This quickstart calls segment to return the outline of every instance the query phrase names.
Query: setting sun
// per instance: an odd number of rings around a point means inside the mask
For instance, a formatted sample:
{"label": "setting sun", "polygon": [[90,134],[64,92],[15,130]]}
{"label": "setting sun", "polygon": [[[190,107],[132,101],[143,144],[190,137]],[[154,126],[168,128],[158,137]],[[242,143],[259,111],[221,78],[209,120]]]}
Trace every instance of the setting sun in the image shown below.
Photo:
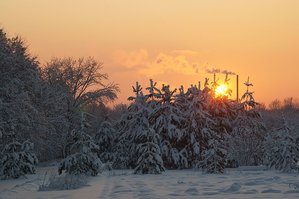
{"label": "setting sun", "polygon": [[220,84],[222,85],[217,86],[215,90],[215,96],[218,97],[228,96],[229,95],[228,90],[229,92],[228,86],[224,84]]}

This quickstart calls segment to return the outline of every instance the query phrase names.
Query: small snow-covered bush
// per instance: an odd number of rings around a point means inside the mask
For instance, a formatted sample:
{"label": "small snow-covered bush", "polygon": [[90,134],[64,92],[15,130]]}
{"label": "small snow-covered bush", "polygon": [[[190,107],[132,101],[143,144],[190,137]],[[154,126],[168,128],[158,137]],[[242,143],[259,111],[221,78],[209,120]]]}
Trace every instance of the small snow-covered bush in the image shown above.
{"label": "small snow-covered bush", "polygon": [[114,127],[110,122],[106,121],[104,121],[101,125],[96,135],[95,136],[96,143],[99,145],[99,150],[98,154],[100,158],[103,162],[109,162],[107,161],[113,162],[115,159],[115,153],[113,152],[113,148],[115,144],[116,135],[116,131]]}
{"label": "small snow-covered bush", "polygon": [[64,169],[66,173],[73,175],[84,174],[95,176],[99,173],[101,169],[102,163],[96,154],[80,153],[76,153],[66,157],[60,164],[59,167],[59,173],[60,175]]}
{"label": "small snow-covered bush", "polygon": [[216,140],[209,140],[208,144],[209,148],[208,148],[202,152],[202,154],[203,160],[196,166],[202,168],[204,172],[209,173],[223,173],[225,168],[226,159],[226,155],[227,151],[226,150],[223,146],[223,144]]}
{"label": "small snow-covered bush", "polygon": [[[62,176],[58,176],[54,174],[51,174],[48,180],[44,179],[43,184],[39,186],[39,191],[63,190],[76,189],[80,188],[87,185],[87,177],[84,175],[73,175],[67,174]],[[47,172],[45,175],[45,179],[47,176]]]}
{"label": "small snow-covered bush", "polygon": [[94,176],[101,172],[102,167],[102,163],[96,152],[99,150],[99,146],[95,143],[89,135],[82,131],[77,131],[79,132],[74,132],[73,139],[75,141],[73,145],[71,146],[71,150],[72,154],[66,157],[60,164],[58,170],[59,174],[61,174],[65,169],[65,172],[71,175],[85,174]]}
{"label": "small snow-covered bush", "polygon": [[0,156],[0,179],[18,178],[23,175],[27,174],[31,174],[35,173],[35,165],[36,165],[38,161],[36,155],[32,152],[33,148],[33,144],[31,142],[27,141],[21,144],[20,142],[14,141],[5,146]]}

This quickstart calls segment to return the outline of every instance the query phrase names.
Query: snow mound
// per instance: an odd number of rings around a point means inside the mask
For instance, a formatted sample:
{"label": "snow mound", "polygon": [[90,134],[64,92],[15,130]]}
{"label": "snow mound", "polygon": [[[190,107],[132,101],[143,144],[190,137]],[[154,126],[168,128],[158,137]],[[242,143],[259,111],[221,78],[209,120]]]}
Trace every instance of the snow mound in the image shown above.
{"label": "snow mound", "polygon": [[261,193],[281,193],[281,190],[270,189],[266,189],[266,190],[261,191]]}
{"label": "snow mound", "polygon": [[190,188],[188,189],[184,192],[190,195],[198,195],[199,193],[197,189],[195,188]]}
{"label": "snow mound", "polygon": [[248,190],[240,193],[243,194],[256,194],[259,192],[257,190],[253,189],[254,190]]}
{"label": "snow mound", "polygon": [[67,174],[62,176],[52,175],[50,176],[47,182],[44,181],[42,185],[39,186],[39,191],[51,191],[62,190],[77,189],[82,187],[87,186],[87,177],[84,175],[71,175]]}
{"label": "snow mound", "polygon": [[238,183],[233,183],[228,189],[223,192],[226,192],[231,193],[232,192],[236,192],[240,190],[242,186]]}

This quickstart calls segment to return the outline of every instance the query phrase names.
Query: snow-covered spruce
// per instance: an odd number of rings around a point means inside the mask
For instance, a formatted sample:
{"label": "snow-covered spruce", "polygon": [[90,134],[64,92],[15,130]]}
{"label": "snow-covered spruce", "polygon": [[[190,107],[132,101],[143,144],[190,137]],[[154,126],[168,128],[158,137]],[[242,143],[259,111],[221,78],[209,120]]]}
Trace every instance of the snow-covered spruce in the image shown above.
{"label": "snow-covered spruce", "polygon": [[[158,89],[155,84],[151,79],[147,94],[143,94],[141,86],[137,83],[133,90],[136,96],[128,98],[134,102],[129,106],[127,111],[123,116],[119,126],[120,135],[117,139],[117,143],[115,149],[117,152],[117,159],[116,163],[124,168],[135,168],[138,156],[138,145],[144,143],[142,137],[150,127],[159,135],[160,139],[159,145],[161,152],[161,156],[165,167],[170,169],[198,167],[199,166],[209,173],[220,173],[224,171],[225,164],[229,162],[228,157],[236,163],[243,154],[250,159],[242,161],[244,165],[260,164],[262,160],[261,145],[264,138],[264,132],[265,128],[256,106],[252,93],[247,90],[242,99],[242,103],[231,100],[226,96],[215,96],[215,89],[217,82],[215,79],[211,89],[206,78],[205,87],[202,91],[199,87],[193,85],[184,92],[183,86],[179,90],[179,94],[175,95],[176,90],[171,90],[169,85],[162,85],[162,89]],[[250,146],[250,152],[246,153],[238,148],[239,142],[245,139],[244,135],[240,132],[246,127],[246,132],[251,139],[246,139],[245,148]],[[244,84],[248,87],[252,85],[249,80]],[[252,145],[248,144],[253,139]],[[226,77],[226,85],[229,78]],[[227,142],[228,139],[235,142]]]}
{"label": "snow-covered spruce", "polygon": [[229,155],[230,159],[238,160],[239,164],[244,166],[245,165],[258,165],[263,163],[263,142],[265,134],[266,129],[262,119],[259,112],[255,108],[250,110],[242,110],[238,112],[238,116],[233,122],[233,129],[231,138],[229,141],[230,148],[229,149]]}
{"label": "snow-covered spruce", "polygon": [[0,155],[0,179],[18,178],[23,175],[27,174],[31,174],[35,173],[35,165],[36,165],[38,161],[36,156],[33,152],[33,145],[31,142],[27,141],[23,142],[21,145],[21,143],[17,141],[13,141],[5,146],[3,150]]}
{"label": "snow-covered spruce", "polygon": [[0,141],[0,151],[2,151],[6,145],[10,143],[12,134],[15,139],[21,141],[29,139],[35,143],[35,151],[37,147],[36,138],[40,136],[36,132],[42,132],[41,128],[39,128],[45,124],[40,125],[41,120],[40,119],[42,114],[38,114],[43,110],[39,109],[40,104],[38,104],[38,95],[42,81],[39,75],[39,65],[36,57],[31,56],[23,39],[19,36],[9,38],[2,28],[0,28],[0,105],[0,131],[2,131],[2,135]]}
{"label": "snow-covered spruce", "polygon": [[152,112],[150,115],[151,126],[157,133],[161,138],[161,152],[165,167],[170,169],[179,168],[188,168],[187,151],[185,147],[186,143],[184,143],[184,136],[187,133],[183,127],[182,123],[183,124],[186,118],[180,108],[174,105],[174,94],[177,89],[171,90],[169,85],[162,85],[161,91],[159,91],[160,95],[156,98],[157,104],[152,108]]}
{"label": "snow-covered spruce", "polygon": [[258,103],[254,101],[253,92],[249,92],[249,87],[254,86],[249,81],[249,77],[248,80],[244,83],[247,88],[247,90],[241,98],[242,102],[238,104],[235,108],[237,114],[236,118],[232,122],[232,130],[231,137],[229,140],[229,149],[228,153],[229,159],[233,160],[237,160],[239,164],[243,166],[248,165],[258,165],[263,163],[263,143],[265,135],[266,128],[260,113],[257,107]]}
{"label": "snow-covered spruce", "polygon": [[203,109],[207,101],[206,97],[206,93],[200,90],[199,87],[190,85],[192,86],[190,87],[185,94],[182,85],[180,89],[180,94],[176,96],[176,100],[174,103],[175,106],[180,108],[181,112],[184,114],[184,118],[187,118],[183,121],[184,135],[182,140],[183,145],[186,149],[187,153],[188,165],[190,167],[196,167],[197,163],[200,161],[201,155],[200,155],[202,150],[205,145],[203,138],[204,136],[202,129],[206,128],[210,128],[213,121],[210,116],[210,115],[207,111]]}
{"label": "snow-covered spruce", "polygon": [[108,121],[104,121],[100,126],[100,127],[95,137],[95,139],[97,143],[99,146],[99,150],[98,154],[100,158],[103,162],[113,162],[115,159],[115,153],[113,152],[113,148],[115,144],[116,135],[116,131],[113,125]]}
{"label": "snow-covered spruce", "polygon": [[64,169],[66,173],[73,175],[83,174],[90,175],[94,176],[101,172],[102,167],[102,163],[100,159],[97,154],[98,149],[99,151],[99,146],[95,143],[91,137],[82,130],[78,131],[74,131],[72,134],[74,142],[71,147],[71,152],[72,154],[66,157],[60,164],[58,170],[59,174],[61,174]]}
{"label": "snow-covered spruce", "polygon": [[284,172],[290,172],[296,170],[298,171],[298,166],[297,164],[299,160],[299,145],[297,145],[296,141],[295,136],[292,131],[285,119],[283,117],[283,126],[270,132],[266,139],[265,143],[266,159],[267,166],[270,168],[274,168],[280,170]]}
{"label": "snow-covered spruce", "polygon": [[127,111],[123,115],[120,122],[120,135],[118,139],[118,142],[114,148],[117,150],[116,156],[116,160],[114,162],[114,168],[136,168],[137,156],[136,157],[137,151],[137,146],[140,142],[138,139],[143,132],[139,129],[142,127],[142,122],[146,120],[148,122],[148,114],[146,107],[146,103],[147,97],[143,95],[142,88],[137,81],[135,86],[133,86],[133,92],[136,94],[127,99],[133,101],[130,107],[129,105]]}
{"label": "snow-covered spruce", "polygon": [[205,173],[223,173],[226,165],[227,159],[227,151],[228,147],[226,143],[230,136],[231,128],[231,122],[235,116],[235,106],[233,101],[227,98],[227,96],[218,96],[216,99],[214,90],[218,82],[214,79],[212,90],[204,89],[204,101],[202,105],[204,110],[208,110],[208,113],[206,115],[206,123],[202,126],[201,131],[201,141],[202,145],[201,156],[201,161],[197,165],[197,167],[201,167]]}
{"label": "snow-covered spruce", "polygon": [[227,150],[225,149],[224,142],[223,140],[215,139],[209,139],[208,142],[207,148],[202,151],[201,155],[203,159],[197,166],[202,168],[204,172],[209,173],[223,173],[225,169],[226,160]]}
{"label": "snow-covered spruce", "polygon": [[159,174],[164,171],[165,171],[165,169],[163,165],[163,161],[160,155],[160,149],[158,145],[158,136],[154,131],[153,129],[149,128],[148,127],[145,142],[138,145],[137,149],[140,155],[139,156],[137,163],[137,165],[134,172],[136,174]]}

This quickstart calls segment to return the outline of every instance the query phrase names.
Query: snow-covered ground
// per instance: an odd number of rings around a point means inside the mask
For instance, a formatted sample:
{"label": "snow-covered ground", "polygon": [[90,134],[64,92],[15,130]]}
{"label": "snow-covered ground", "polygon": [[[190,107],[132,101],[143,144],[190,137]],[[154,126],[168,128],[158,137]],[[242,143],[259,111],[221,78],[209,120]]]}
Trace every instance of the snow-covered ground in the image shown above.
{"label": "snow-covered ground", "polygon": [[147,198],[151,199],[170,198],[260,198],[299,198],[299,175],[282,173],[277,171],[270,171],[266,170],[262,167],[242,167],[235,169],[228,169],[225,174],[204,174],[200,171],[188,170],[179,170],[167,171],[160,175],[134,175],[132,170],[117,170],[103,173],[95,177],[88,178],[88,185],[79,189],[74,190],[52,191],[38,191],[39,184],[42,184],[45,172],[51,173],[57,170],[55,167],[38,167],[36,175],[29,175],[25,178],[14,180],[4,180],[0,181],[0,199],[12,198],[16,199],[37,198],[41,199],[46,198],[83,198],[87,199],[100,198]]}

